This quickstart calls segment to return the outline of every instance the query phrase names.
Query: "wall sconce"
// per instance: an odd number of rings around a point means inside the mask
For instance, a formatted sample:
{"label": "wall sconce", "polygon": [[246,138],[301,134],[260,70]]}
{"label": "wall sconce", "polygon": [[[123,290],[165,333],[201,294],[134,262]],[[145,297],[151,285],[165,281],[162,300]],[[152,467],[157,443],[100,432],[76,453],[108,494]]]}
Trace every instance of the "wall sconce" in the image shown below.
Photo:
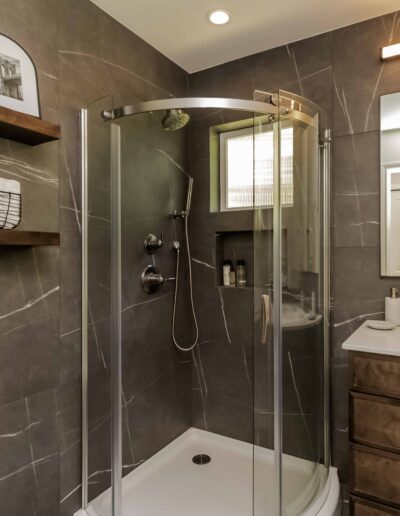
{"label": "wall sconce", "polygon": [[400,57],[400,43],[396,44],[395,44],[388,46],[382,47],[380,52],[380,56],[382,61],[393,59],[393,58]]}

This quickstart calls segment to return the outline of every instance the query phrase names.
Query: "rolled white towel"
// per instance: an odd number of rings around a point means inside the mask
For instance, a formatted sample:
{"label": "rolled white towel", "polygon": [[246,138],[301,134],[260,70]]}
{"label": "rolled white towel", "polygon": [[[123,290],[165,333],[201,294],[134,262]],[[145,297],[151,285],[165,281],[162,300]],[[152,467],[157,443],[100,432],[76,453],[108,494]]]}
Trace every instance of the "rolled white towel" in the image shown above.
{"label": "rolled white towel", "polygon": [[2,178],[0,178],[0,191],[11,193],[20,194],[21,192],[21,186],[19,182],[15,180],[11,180]]}

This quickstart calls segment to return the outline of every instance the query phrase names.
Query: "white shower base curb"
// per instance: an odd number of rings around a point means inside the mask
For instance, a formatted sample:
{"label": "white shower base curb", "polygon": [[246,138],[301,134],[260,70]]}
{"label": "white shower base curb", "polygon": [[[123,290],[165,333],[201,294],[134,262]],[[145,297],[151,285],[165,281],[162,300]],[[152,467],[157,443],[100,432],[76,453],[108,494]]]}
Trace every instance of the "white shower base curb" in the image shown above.
{"label": "white shower base curb", "polygon": [[[273,497],[273,475],[274,453],[270,450],[201,430],[191,428],[141,465],[124,477],[122,483],[122,516],[137,514],[144,516],[159,514],[167,516],[199,516],[205,514],[209,516],[252,516],[253,512],[252,500],[253,496],[253,449],[256,462],[255,477],[256,503],[255,514],[272,512],[271,501]],[[284,513],[299,514],[306,516],[337,516],[340,512],[340,496],[339,483],[336,468],[331,468],[323,486],[319,485],[324,481],[323,469],[308,461],[291,456],[283,455],[285,495],[294,500]],[[107,489],[96,498],[87,509],[78,511],[74,516],[111,516],[111,490]],[[198,453],[208,453],[212,458],[211,463],[203,466],[192,465],[191,458]],[[315,492],[315,497],[311,504],[307,503]]]}

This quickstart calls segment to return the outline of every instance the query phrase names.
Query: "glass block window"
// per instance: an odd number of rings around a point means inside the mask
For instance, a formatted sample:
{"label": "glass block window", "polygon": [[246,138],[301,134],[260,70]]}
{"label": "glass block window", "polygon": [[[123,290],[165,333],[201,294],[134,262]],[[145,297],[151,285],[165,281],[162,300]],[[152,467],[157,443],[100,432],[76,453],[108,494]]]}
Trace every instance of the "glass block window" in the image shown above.
{"label": "glass block window", "polygon": [[[254,133],[253,127],[244,129],[220,133],[220,211],[252,209],[254,197],[254,205],[258,207],[273,207],[273,199],[274,140],[277,136],[277,132],[270,129]],[[293,205],[293,127],[281,128],[281,188],[283,205]]]}

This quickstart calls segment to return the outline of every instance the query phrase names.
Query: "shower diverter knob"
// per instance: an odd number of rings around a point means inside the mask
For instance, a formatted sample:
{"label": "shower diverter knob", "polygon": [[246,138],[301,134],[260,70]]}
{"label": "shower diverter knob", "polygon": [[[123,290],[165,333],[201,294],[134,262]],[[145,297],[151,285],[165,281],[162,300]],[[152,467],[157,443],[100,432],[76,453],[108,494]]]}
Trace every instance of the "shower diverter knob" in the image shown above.
{"label": "shower diverter knob", "polygon": [[153,234],[148,234],[145,239],[144,242],[144,246],[150,255],[151,254],[155,253],[157,250],[163,246],[163,235],[162,232],[160,238],[157,237]]}

